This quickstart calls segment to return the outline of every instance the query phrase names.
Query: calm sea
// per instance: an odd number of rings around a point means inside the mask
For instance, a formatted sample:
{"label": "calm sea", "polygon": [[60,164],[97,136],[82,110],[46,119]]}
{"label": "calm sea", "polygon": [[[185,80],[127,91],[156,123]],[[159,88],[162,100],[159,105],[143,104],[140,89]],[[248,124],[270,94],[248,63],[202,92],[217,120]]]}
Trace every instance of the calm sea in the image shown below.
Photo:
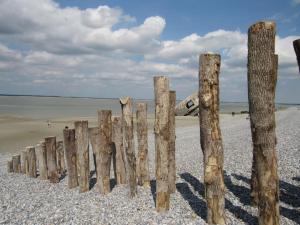
{"label": "calm sea", "polygon": [[[98,109],[108,109],[112,110],[114,115],[120,114],[121,110],[120,104],[118,99],[103,99],[81,98],[53,97],[44,97],[22,96],[0,96],[0,116],[12,116],[25,117],[37,119],[54,118],[77,117],[95,117]],[[248,103],[221,103],[221,113],[230,113],[233,111],[237,112],[244,111],[248,110]],[[134,100],[134,104],[138,102],[144,102],[148,103],[148,113],[153,115],[154,111],[154,100]],[[293,105],[279,105],[276,107],[288,107]]]}

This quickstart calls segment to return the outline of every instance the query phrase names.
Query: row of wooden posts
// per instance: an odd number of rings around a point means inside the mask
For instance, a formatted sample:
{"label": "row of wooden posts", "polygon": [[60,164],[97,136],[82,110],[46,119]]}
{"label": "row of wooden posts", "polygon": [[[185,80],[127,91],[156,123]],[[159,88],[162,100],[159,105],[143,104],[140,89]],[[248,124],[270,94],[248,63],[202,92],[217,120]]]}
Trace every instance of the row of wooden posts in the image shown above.
{"label": "row of wooden posts", "polygon": [[[75,121],[75,129],[64,129],[64,135],[65,155],[69,179],[68,184],[70,188],[77,186],[79,181],[80,192],[89,191],[89,165],[88,142],[90,138],[96,161],[97,182],[100,192],[104,194],[110,192],[110,166],[114,150],[115,152],[115,176],[118,184],[126,183],[128,178],[131,197],[137,194],[137,182],[142,185],[149,186],[148,154],[146,110],[146,104],[138,104],[137,111],[138,165],[136,169],[135,151],[133,137],[133,126],[132,103],[129,97],[121,99],[122,113],[122,118],[116,117],[111,121],[111,111],[105,110],[98,111],[99,127],[88,129],[87,121]],[[253,147],[253,156],[251,186],[252,203],[259,208],[259,225],[279,225],[279,180],[277,172],[276,138],[275,131],[275,93],[277,77],[278,57],[275,53],[275,22],[257,22],[248,29],[248,88],[249,108]],[[221,58],[219,54],[202,54],[200,58],[199,85],[199,100],[200,140],[204,157],[204,173],[205,195],[207,206],[207,223],[212,224],[225,224],[225,188],[223,172],[223,164],[224,158],[221,132],[219,124],[219,77]],[[175,190],[176,173],[175,166],[175,117],[174,112],[176,96],[175,91],[169,91],[169,81],[167,77],[154,77],[155,101],[155,118],[154,131],[155,135],[156,183],[156,209],[160,212],[168,210],[170,196]],[[58,178],[56,145],[54,136],[46,139],[41,148],[46,150],[41,154],[43,158],[38,164],[45,163],[50,181],[57,182]],[[28,173],[32,176],[36,176],[36,167],[30,163],[35,161],[34,148],[29,147],[26,158],[29,166]],[[14,171],[19,172],[20,156],[14,156],[12,160],[8,165]],[[44,169],[39,164],[40,172]],[[110,147],[113,142],[114,148]]]}

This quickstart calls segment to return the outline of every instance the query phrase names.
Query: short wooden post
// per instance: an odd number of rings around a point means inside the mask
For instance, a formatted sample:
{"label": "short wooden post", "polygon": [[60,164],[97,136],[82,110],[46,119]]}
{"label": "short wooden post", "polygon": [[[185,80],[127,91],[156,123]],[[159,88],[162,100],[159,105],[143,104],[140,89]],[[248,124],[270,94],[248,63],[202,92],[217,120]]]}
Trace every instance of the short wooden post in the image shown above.
{"label": "short wooden post", "polygon": [[76,121],[75,124],[75,138],[76,142],[77,152],[79,167],[79,173],[78,171],[79,177],[79,181],[80,193],[89,191],[89,178],[90,174],[89,163],[89,149],[88,128],[88,121]]}
{"label": "short wooden post", "polygon": [[58,183],[59,181],[59,177],[57,169],[56,158],[56,137],[52,136],[53,137],[46,137],[45,140],[46,152],[47,164],[48,174],[48,178],[51,183]]}
{"label": "short wooden post", "polygon": [[279,181],[277,169],[277,163],[275,123],[275,95],[277,76],[278,57],[275,53],[275,46],[276,26],[274,22],[270,21],[264,21],[253,24],[248,31],[248,87],[249,109],[253,147],[253,159],[251,187],[251,195],[254,203],[258,203],[259,217],[259,225],[278,225],[280,220],[279,207]]}
{"label": "short wooden post", "polygon": [[13,171],[13,164],[12,160],[8,160],[10,161],[7,161],[7,171],[8,173],[12,173]]}
{"label": "short wooden post", "polygon": [[75,129],[71,129],[65,128],[63,131],[65,149],[66,162],[68,177],[68,186],[70,189],[78,186],[78,182],[77,163],[77,151],[75,141]]}
{"label": "short wooden post", "polygon": [[116,179],[117,184],[125,184],[127,183],[126,174],[126,161],[123,143],[122,121],[120,117],[114,117],[112,121],[112,140],[114,144],[115,151],[115,155],[116,159],[115,160],[116,164],[115,169],[116,169],[115,173]]}
{"label": "short wooden post", "polygon": [[169,166],[168,170],[169,174],[168,179],[169,177],[169,191],[170,193],[174,193],[176,190],[176,170],[175,151],[175,137],[176,139],[175,132],[175,117],[176,97],[176,92],[174,91],[170,91],[169,94],[169,105],[170,103],[169,122],[170,139],[169,152]]}
{"label": "short wooden post", "polygon": [[132,104],[132,100],[129,96],[124,98],[120,99],[120,101],[122,109],[123,137],[124,135],[124,146],[127,158],[127,170],[129,177],[130,196],[133,197],[137,195],[137,191],[136,170],[136,161],[134,144],[133,127],[133,121]]}
{"label": "short wooden post", "polygon": [[219,54],[201,54],[200,59],[199,86],[199,113],[201,146],[204,157],[204,174],[205,194],[207,206],[207,224],[225,224],[225,188],[223,174],[223,162],[224,158],[221,132],[219,124],[219,77],[221,58]]}
{"label": "short wooden post", "polygon": [[59,174],[62,175],[64,172],[64,154],[63,145],[63,141],[58,141],[56,145],[56,153],[57,169]]}
{"label": "short wooden post", "polygon": [[170,111],[169,102],[169,79],[164,76],[155,76],[154,79],[155,103],[155,122],[154,126],[155,140],[155,144],[156,178],[156,210],[159,212],[164,212],[169,210],[169,206],[170,198],[168,177],[169,147],[170,136],[169,127],[169,109]]}
{"label": "short wooden post", "polygon": [[26,174],[26,171],[29,171],[29,169],[25,167],[28,166],[27,159],[27,152],[26,150],[22,150],[21,153],[21,172],[24,174]]}
{"label": "short wooden post", "polygon": [[18,155],[16,155],[12,156],[13,170],[14,173],[20,173],[21,171],[21,161],[19,153]]}
{"label": "short wooden post", "polygon": [[46,180],[48,179],[47,168],[46,148],[45,143],[46,142],[42,141],[36,146],[36,153],[38,164],[39,173],[39,177],[38,178],[42,180]]}
{"label": "short wooden post", "polygon": [[96,156],[97,162],[97,183],[99,191],[102,194],[108,194],[110,191],[110,172],[112,156],[112,127],[111,114],[111,110],[99,110],[98,113],[99,138],[99,140],[100,148],[96,151],[98,151]]}
{"label": "short wooden post", "polygon": [[99,134],[99,127],[91,127],[93,128],[89,128],[89,139],[91,143],[92,147],[93,157],[94,168],[96,172],[96,178],[97,176],[97,168],[96,157],[96,153],[100,147],[100,144],[99,139],[100,141]]}
{"label": "short wooden post", "polygon": [[300,72],[300,39],[296,39],[298,40],[294,40],[293,43],[294,48],[297,59],[299,70],[299,74]]}
{"label": "short wooden post", "polygon": [[36,160],[35,147],[31,146],[29,146],[28,148],[27,146],[28,154],[28,158],[29,172],[29,176],[33,178],[36,178],[37,176],[37,171]]}
{"label": "short wooden post", "polygon": [[135,106],[137,106],[136,117],[136,121],[137,126],[136,126],[138,145],[138,149],[137,168],[137,172],[138,184],[143,186],[146,187],[150,187],[149,165],[148,160],[148,134],[147,113],[147,104],[145,103],[139,103]]}

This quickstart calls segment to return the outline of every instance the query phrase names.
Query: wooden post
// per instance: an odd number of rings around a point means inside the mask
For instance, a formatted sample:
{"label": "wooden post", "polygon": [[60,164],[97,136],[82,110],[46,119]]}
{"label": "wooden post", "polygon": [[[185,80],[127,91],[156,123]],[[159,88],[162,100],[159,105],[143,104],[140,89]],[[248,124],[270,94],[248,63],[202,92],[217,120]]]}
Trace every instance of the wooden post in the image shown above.
{"label": "wooden post", "polygon": [[[251,26],[248,31],[248,88],[249,108],[253,147],[252,184],[252,197],[257,197],[259,213],[259,225],[279,225],[279,191],[277,167],[276,139],[275,128],[275,102],[274,104],[277,75],[277,56],[274,54],[275,50],[275,42],[276,26],[274,22],[264,21],[266,22],[259,22]],[[257,184],[256,188],[253,184]]]}
{"label": "wooden post", "polygon": [[169,94],[169,99],[170,111],[169,118],[170,122],[169,126],[170,136],[169,157],[169,166],[168,170],[169,174],[168,179],[169,177],[169,191],[170,193],[174,193],[176,190],[176,170],[175,151],[175,141],[176,137],[175,132],[175,117],[176,97],[176,92],[174,91],[170,91]]}
{"label": "wooden post", "polygon": [[25,167],[28,166],[27,159],[27,152],[26,150],[22,150],[21,153],[21,172],[24,174],[26,174],[26,171],[29,171],[29,169]]}
{"label": "wooden post", "polygon": [[89,128],[89,139],[91,143],[92,147],[93,157],[94,168],[96,172],[96,178],[97,176],[97,168],[96,157],[96,153],[100,147],[100,144],[99,139],[100,141],[99,134],[99,127],[92,127],[94,128]]}
{"label": "wooden post", "polygon": [[99,140],[100,148],[96,150],[98,151],[96,156],[97,162],[97,183],[99,191],[102,194],[108,194],[110,191],[110,172],[112,156],[112,129],[111,114],[111,110],[99,110],[98,113],[99,138]]}
{"label": "wooden post", "polygon": [[38,178],[42,180],[46,180],[48,179],[47,168],[46,148],[45,143],[46,142],[42,141],[36,146],[36,153],[38,164],[39,173],[39,177]]}
{"label": "wooden post", "polygon": [[169,205],[170,197],[168,177],[169,151],[170,132],[169,131],[169,113],[170,109],[169,100],[169,78],[162,76],[154,77],[155,103],[155,121],[154,126],[155,140],[155,144],[156,178],[156,210],[159,212],[164,212],[169,210]]}
{"label": "wooden post", "polygon": [[78,160],[79,166],[79,173],[78,171],[79,177],[79,181],[80,193],[89,191],[89,177],[90,173],[89,164],[89,149],[88,128],[88,121],[76,121],[75,124],[75,139],[76,143]]}
{"label": "wooden post", "polygon": [[117,184],[126,184],[126,170],[125,155],[123,143],[123,142],[122,121],[120,117],[114,117],[112,121],[112,140],[114,144],[115,152],[115,164],[116,162],[115,169],[115,177]]}
{"label": "wooden post", "polygon": [[28,159],[29,171],[29,176],[33,178],[36,178],[37,176],[37,171],[36,160],[35,147],[31,146],[30,146],[26,148],[28,152],[28,157],[27,155]]}
{"label": "wooden post", "polygon": [[63,141],[58,141],[56,145],[56,153],[57,169],[59,174],[62,175],[64,172],[64,154],[63,145]]}
{"label": "wooden post", "polygon": [[20,173],[21,171],[21,161],[19,153],[18,155],[16,155],[12,156],[13,172],[16,173]]}
{"label": "wooden post", "polygon": [[299,70],[299,74],[300,72],[300,39],[296,39],[298,40],[294,40],[293,43],[294,48],[297,59]]}
{"label": "wooden post", "polygon": [[66,163],[68,175],[68,186],[70,189],[78,186],[78,182],[77,163],[77,153],[75,141],[75,129],[71,129],[65,128],[63,131],[64,141],[65,149]]}
{"label": "wooden post", "polygon": [[133,123],[132,103],[132,99],[129,97],[125,97],[121,99],[120,100],[120,101],[122,109],[122,118],[123,128],[124,146],[127,158],[127,169],[129,177],[130,194],[131,198],[137,195],[137,191],[136,170],[136,161],[134,144]]}
{"label": "wooden post", "polygon": [[219,124],[219,77],[221,58],[219,54],[201,54],[200,59],[199,86],[199,109],[200,111],[199,116],[200,128],[201,146],[204,157],[204,174],[205,192],[207,207],[207,222],[210,224],[225,224],[225,214],[224,210],[225,204],[225,188],[223,174],[223,159],[224,161],[223,150],[221,132]]}
{"label": "wooden post", "polygon": [[56,137],[52,136],[51,137],[47,137],[45,138],[46,154],[47,162],[48,178],[51,183],[58,183],[59,181],[59,177],[57,169],[56,158]]}
{"label": "wooden post", "polygon": [[10,161],[7,161],[7,171],[8,173],[12,173],[13,171],[13,164],[12,160],[8,160]]}
{"label": "wooden post", "polygon": [[150,187],[150,182],[148,156],[148,134],[147,113],[147,104],[145,103],[138,103],[137,106],[136,117],[137,125],[136,129],[137,133],[138,147],[137,171],[138,184],[143,186],[146,187]]}

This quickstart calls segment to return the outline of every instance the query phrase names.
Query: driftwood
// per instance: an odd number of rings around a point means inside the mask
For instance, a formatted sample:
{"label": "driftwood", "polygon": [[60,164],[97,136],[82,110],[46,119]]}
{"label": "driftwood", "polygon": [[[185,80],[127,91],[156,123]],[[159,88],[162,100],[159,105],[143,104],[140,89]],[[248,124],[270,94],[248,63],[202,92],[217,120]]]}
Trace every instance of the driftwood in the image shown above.
{"label": "driftwood", "polygon": [[68,175],[68,186],[70,189],[78,186],[78,182],[77,163],[77,153],[75,141],[75,129],[71,129],[65,128],[63,131],[65,151],[66,160],[66,164]]}
{"label": "driftwood", "polygon": [[129,178],[130,196],[133,197],[137,195],[137,191],[136,170],[136,161],[134,144],[133,127],[133,121],[132,104],[132,100],[129,96],[124,98],[120,99],[120,101],[122,109],[122,118],[123,128],[124,146],[126,154],[127,162],[127,170]]}
{"label": "driftwood", "polygon": [[169,94],[169,103],[170,107],[169,118],[169,129],[170,135],[169,154],[169,165],[168,170],[169,176],[168,174],[169,186],[169,191],[170,193],[174,193],[176,190],[176,170],[175,151],[175,137],[176,139],[175,132],[175,117],[176,97],[176,92],[174,91],[170,91]]}
{"label": "driftwood", "polygon": [[21,171],[21,161],[19,153],[18,155],[16,155],[12,156],[13,172],[16,173],[20,173]]}
{"label": "driftwood", "polygon": [[38,178],[42,180],[46,180],[48,179],[47,168],[47,160],[46,155],[47,157],[45,142],[43,141],[36,146],[36,153],[38,164],[39,173],[39,177]]}
{"label": "driftwood", "polygon": [[110,191],[110,172],[112,156],[112,150],[111,146],[112,138],[112,127],[111,114],[111,110],[99,110],[98,113],[99,136],[99,140],[100,148],[97,149],[97,153],[96,157],[97,161],[97,183],[99,191],[102,194],[108,194]]}
{"label": "driftwood", "polygon": [[117,184],[125,184],[127,183],[126,178],[126,162],[124,149],[123,144],[122,122],[122,121],[120,117],[114,117],[112,120],[112,131],[113,151],[114,155],[113,153],[114,158],[113,161],[115,165],[114,166],[115,177]]}
{"label": "driftwood", "polygon": [[89,191],[89,177],[90,173],[89,164],[89,149],[88,128],[88,121],[76,121],[75,124],[75,139],[76,143],[77,153],[79,168],[77,167],[79,178],[79,192],[85,192]]}
{"label": "driftwood", "polygon": [[154,126],[155,140],[155,144],[156,178],[156,210],[159,212],[164,212],[169,210],[170,195],[169,191],[168,174],[169,150],[170,135],[169,128],[169,79],[163,76],[154,77],[155,104],[155,122]]}
{"label": "driftwood", "polygon": [[137,106],[136,117],[136,121],[137,126],[136,127],[137,133],[138,147],[137,168],[137,172],[138,184],[146,187],[150,187],[149,167],[148,158],[148,134],[147,113],[147,104],[145,103],[139,103],[135,106]]}
{"label": "driftwood", "polygon": [[59,177],[57,169],[56,158],[56,137],[46,137],[45,140],[46,154],[47,162],[48,178],[51,183],[58,183],[59,181]]}
{"label": "driftwood", "polygon": [[97,149],[101,148],[100,147],[100,144],[99,139],[100,141],[99,134],[99,128],[97,127],[91,127],[93,128],[89,128],[89,139],[91,143],[93,155],[93,159],[94,167],[96,174],[96,178],[97,176],[97,170],[96,155]]}
{"label": "driftwood", "polygon": [[223,159],[224,161],[223,150],[221,132],[219,124],[219,76],[221,59],[220,55],[214,54],[201,54],[200,59],[199,86],[199,114],[200,128],[201,146],[204,157],[204,174],[205,194],[207,206],[207,222],[210,224],[225,224],[225,189],[223,173]]}
{"label": "driftwood", "polygon": [[258,22],[250,27],[248,31],[248,89],[249,107],[253,148],[253,160],[251,186],[251,194],[253,203],[258,203],[259,215],[259,225],[279,225],[279,180],[277,170],[276,136],[275,131],[275,102],[274,104],[277,75],[278,57],[274,54],[275,50],[275,42],[276,28],[274,22]]}
{"label": "driftwood", "polygon": [[36,178],[37,176],[37,171],[36,160],[35,147],[31,146],[30,146],[26,148],[28,153],[27,153],[29,169],[29,176],[33,178]]}

